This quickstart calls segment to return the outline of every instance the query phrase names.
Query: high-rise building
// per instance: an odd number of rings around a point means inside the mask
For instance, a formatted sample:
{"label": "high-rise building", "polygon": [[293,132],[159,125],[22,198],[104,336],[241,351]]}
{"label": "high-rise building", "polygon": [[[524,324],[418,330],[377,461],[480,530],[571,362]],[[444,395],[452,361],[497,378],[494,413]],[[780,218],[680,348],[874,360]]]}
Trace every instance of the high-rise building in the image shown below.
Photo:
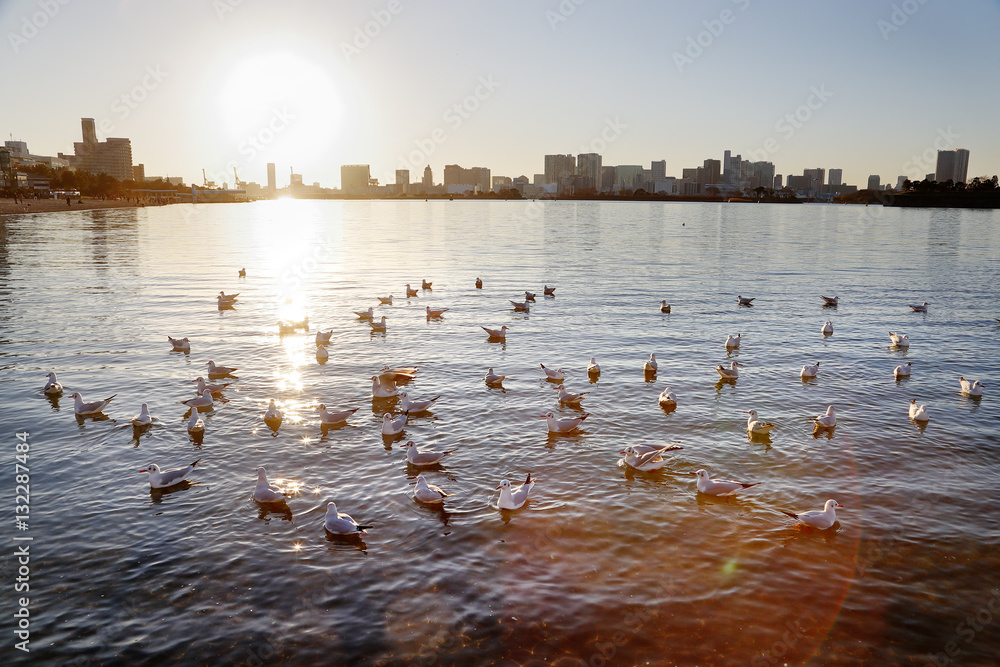
{"label": "high-rise building", "polygon": [[595,153],[588,153],[577,155],[577,174],[588,180],[589,184],[584,186],[600,189],[601,185],[602,159],[602,155]]}
{"label": "high-rise building", "polygon": [[565,155],[546,155],[544,159],[546,183],[558,183],[562,177],[576,174],[576,158],[570,154]]}
{"label": "high-rise building", "polygon": [[867,189],[872,190],[881,190],[880,179],[880,175],[869,175],[868,180]]}
{"label": "high-rise building", "polygon": [[831,187],[839,186],[843,184],[842,179],[842,169],[830,169],[828,173],[828,182]]}
{"label": "high-rise building", "polygon": [[364,165],[341,165],[341,189],[344,194],[353,195],[363,195],[369,193],[370,166],[366,164]]}
{"label": "high-rise building", "polygon": [[59,158],[65,160],[74,168],[96,174],[105,173],[121,181],[133,179],[131,141],[126,138],[109,138],[102,143],[97,140],[94,118],[81,118],[83,142],[74,142],[74,155],[58,154]]}
{"label": "high-rise building", "polygon": [[408,169],[399,169],[395,171],[395,176],[396,194],[407,194],[409,190],[410,177]]}
{"label": "high-rise building", "polygon": [[821,168],[817,168],[813,169],[805,169],[802,174],[810,179],[809,191],[814,194],[817,194],[821,192],[825,183],[825,169]]}
{"label": "high-rise building", "polygon": [[721,181],[721,161],[714,159],[706,159],[703,163],[701,179],[703,179],[702,185],[719,184]]}
{"label": "high-rise building", "polygon": [[460,193],[469,190],[477,192],[488,192],[492,186],[490,169],[482,167],[463,168],[458,165],[446,165],[444,169],[444,179],[443,184],[448,192]]}
{"label": "high-rise building", "polygon": [[601,171],[601,176],[599,189],[603,192],[610,192],[614,190],[616,171],[616,167],[612,166],[602,166]]}
{"label": "high-rise building", "polygon": [[513,184],[513,178],[502,176],[492,176],[491,181],[492,191],[497,192],[504,189],[510,189]]}
{"label": "high-rise building", "polygon": [[776,174],[774,178],[774,182],[773,189],[777,190],[781,190],[783,187],[783,176],[780,174]]}
{"label": "high-rise building", "polygon": [[965,182],[967,178],[969,155],[968,149],[957,149],[950,151],[938,151],[935,178],[937,182],[942,183],[950,180],[956,183]]}
{"label": "high-rise building", "polygon": [[740,154],[732,156],[731,151],[727,150],[724,153],[722,180],[723,183],[733,186],[739,186],[743,171],[742,164],[742,158]]}
{"label": "high-rise building", "polygon": [[642,165],[619,165],[615,167],[615,176],[614,191],[630,190],[633,191],[642,187],[643,169]]}
{"label": "high-rise building", "polygon": [[421,184],[423,186],[426,188],[430,188],[434,186],[432,171],[429,163],[425,168],[422,179]]}
{"label": "high-rise building", "polygon": [[897,178],[896,190],[901,190],[903,189],[903,185],[907,178],[905,175],[899,175]]}
{"label": "high-rise building", "polygon": [[139,164],[137,165],[133,165],[132,171],[133,173],[132,177],[134,181],[140,182],[145,180],[144,164]]}
{"label": "high-rise building", "polygon": [[273,193],[276,189],[276,180],[275,163],[267,163],[267,189]]}
{"label": "high-rise building", "polygon": [[650,179],[653,183],[665,181],[666,179],[666,163],[665,159],[660,161],[652,161],[650,171]]}

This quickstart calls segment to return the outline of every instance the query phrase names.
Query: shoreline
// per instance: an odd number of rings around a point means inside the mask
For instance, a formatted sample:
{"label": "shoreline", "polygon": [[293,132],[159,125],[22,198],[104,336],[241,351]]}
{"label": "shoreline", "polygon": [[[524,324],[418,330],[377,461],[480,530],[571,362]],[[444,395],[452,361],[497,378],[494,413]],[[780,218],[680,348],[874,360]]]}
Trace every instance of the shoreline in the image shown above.
{"label": "shoreline", "polygon": [[[105,200],[77,197],[72,199],[70,207],[66,205],[65,199],[25,199],[19,204],[12,198],[0,198],[0,216],[85,210],[116,208],[141,208],[144,204],[137,204],[133,201],[123,200]],[[146,206],[156,206],[153,204],[146,204]]]}

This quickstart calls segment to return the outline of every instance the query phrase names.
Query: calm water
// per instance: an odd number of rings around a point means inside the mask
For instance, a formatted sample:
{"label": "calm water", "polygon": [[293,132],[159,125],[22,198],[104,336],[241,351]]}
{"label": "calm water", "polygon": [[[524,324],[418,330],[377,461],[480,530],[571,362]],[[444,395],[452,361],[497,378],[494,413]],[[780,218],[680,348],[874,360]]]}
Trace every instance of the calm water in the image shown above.
{"label": "calm water", "polygon": [[[917,664],[997,664],[1000,571],[1000,413],[997,409],[1000,219],[998,212],[860,209],[856,207],[619,203],[279,202],[7,217],[0,224],[0,346],[5,469],[13,470],[15,431],[31,433],[31,662],[50,664],[177,662],[187,664],[497,664],[624,665]],[[404,436],[427,448],[458,450],[427,478],[455,495],[438,511],[412,501],[413,477],[399,443],[383,441],[368,378],[385,364],[419,366],[410,396],[442,396],[432,414],[411,419]],[[183,405],[208,359],[240,368],[198,446],[186,433]],[[573,435],[549,438],[541,413],[560,409],[537,364],[566,369],[568,389],[589,391],[585,427]],[[623,469],[618,452],[627,444],[680,440],[684,448],[665,471],[649,474]],[[117,393],[104,421],[76,421],[69,398],[51,401],[40,392],[48,371],[90,401]],[[250,498],[259,464],[275,478],[302,484],[287,513],[262,511]],[[191,488],[154,495],[140,469],[153,462],[172,468],[200,458]],[[762,482],[734,500],[697,495],[691,472],[703,467],[717,475]],[[822,532],[800,529],[776,510],[819,509],[828,497],[843,503],[838,528]],[[322,520],[328,500],[372,528],[362,541],[328,538]],[[495,487],[504,476],[518,483],[529,470],[539,481],[526,508],[497,512]],[[314,407],[361,408],[344,428],[321,431]],[[769,442],[748,441],[743,411],[753,408],[776,425]],[[832,403],[840,415],[833,437],[812,437],[812,419]],[[369,307],[387,316],[388,333],[374,336],[351,312]],[[329,361],[318,365],[313,341],[316,328],[334,329]],[[136,440],[129,419],[146,401],[157,423]],[[958,376],[987,381],[986,397],[978,401],[959,395]],[[745,365],[736,384],[720,384],[714,366],[736,358]],[[310,332],[279,337],[276,321],[309,315]],[[927,405],[932,419],[924,430],[906,418],[911,397]],[[540,294],[529,315],[514,314],[508,304],[527,288]],[[261,420],[270,397],[287,415],[276,435]],[[481,379],[488,365],[509,376],[504,391],[487,388]],[[479,325],[511,327],[506,345],[488,342]],[[435,288],[407,301],[402,284],[424,278]],[[669,383],[680,405],[667,415],[655,399]],[[235,311],[217,311],[218,290],[241,293]],[[641,366],[651,351],[661,363],[655,382],[645,382]],[[889,329],[910,334],[909,352],[889,349]],[[9,541],[3,558],[6,591],[17,569]],[[191,338],[191,354],[171,352],[166,335]],[[820,360],[819,378],[803,384],[799,367]],[[599,381],[588,383],[585,368],[592,355],[604,369]],[[441,321],[426,321],[424,305],[452,308]],[[912,360],[912,378],[896,383],[892,368]],[[742,349],[727,356],[725,336],[742,332]],[[736,307],[736,293],[757,297],[753,308]],[[841,296],[839,308],[822,308],[821,294]],[[930,313],[912,313],[906,305],[927,300]],[[395,305],[378,307],[376,296],[392,293]],[[540,297],[545,283],[557,286],[555,299]],[[672,315],[657,312],[660,298],[674,305]],[[829,318],[836,332],[825,339],[819,328]]]}

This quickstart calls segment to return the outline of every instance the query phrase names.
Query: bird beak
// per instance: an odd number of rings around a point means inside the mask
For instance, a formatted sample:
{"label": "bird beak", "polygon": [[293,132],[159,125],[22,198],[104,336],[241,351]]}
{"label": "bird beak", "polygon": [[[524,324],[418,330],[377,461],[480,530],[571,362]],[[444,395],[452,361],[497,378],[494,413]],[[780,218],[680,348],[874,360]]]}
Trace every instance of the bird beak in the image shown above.
{"label": "bird beak", "polygon": [[697,475],[697,473],[695,472],[690,472],[689,474],[693,475]]}
{"label": "bird beak", "polygon": [[844,506],[842,504],[838,504],[837,507],[843,508]]}
{"label": "bird beak", "polygon": [[498,491],[501,487],[499,484],[496,488]]}
{"label": "bird beak", "polygon": [[142,469],[137,472],[142,473],[149,472],[148,469]]}

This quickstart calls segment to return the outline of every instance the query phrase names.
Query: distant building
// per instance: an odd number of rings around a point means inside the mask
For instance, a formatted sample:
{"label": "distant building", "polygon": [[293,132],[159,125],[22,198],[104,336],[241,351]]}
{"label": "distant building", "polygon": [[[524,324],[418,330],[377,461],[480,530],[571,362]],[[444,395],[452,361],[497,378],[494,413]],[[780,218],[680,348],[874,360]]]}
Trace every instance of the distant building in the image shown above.
{"label": "distant building", "polygon": [[805,175],[789,175],[786,180],[786,186],[791,189],[796,191],[797,193],[808,194],[811,190],[813,181],[811,176],[803,174]]}
{"label": "distant building", "polygon": [[492,186],[490,169],[482,167],[464,168],[458,165],[445,165],[444,170],[444,185],[447,192],[457,194],[469,191],[478,192],[488,192]]}
{"label": "distant building", "polygon": [[570,154],[566,155],[546,155],[544,158],[544,173],[546,183],[558,183],[562,177],[576,174],[576,158]]}
{"label": "distant building", "polygon": [[602,155],[595,153],[587,153],[577,155],[577,160],[576,173],[586,179],[586,185],[583,187],[600,189],[601,185]]}
{"label": "distant building", "polygon": [[599,190],[603,192],[610,192],[614,190],[616,175],[616,167],[612,166],[602,166]]}
{"label": "distant building", "polygon": [[722,165],[721,161],[714,159],[706,159],[703,163],[702,171],[698,182],[702,185],[721,183],[721,169]]}
{"label": "distant building", "polygon": [[341,165],[341,189],[344,194],[351,195],[364,195],[369,193],[370,169],[369,165],[366,164],[362,165]]}
{"label": "distant building", "polygon": [[409,190],[410,177],[408,169],[399,169],[395,171],[395,190],[396,194],[407,194]]}
{"label": "distant building", "polygon": [[880,175],[869,175],[868,180],[867,189],[872,190],[881,190],[880,179]]}
{"label": "distant building", "polygon": [[731,151],[727,150],[724,153],[722,180],[721,182],[728,185],[738,187],[742,178],[742,158],[740,154],[732,156]]}
{"label": "distant building", "polygon": [[772,188],[775,174],[775,168],[773,163],[766,161],[760,161],[747,163],[747,170],[748,188],[753,189],[759,187],[763,187],[767,189]]}
{"label": "distant building", "polygon": [[968,149],[957,149],[950,151],[938,151],[937,156],[936,173],[935,180],[941,183],[951,180],[956,183],[965,182],[967,178],[969,155]]}
{"label": "distant building", "polygon": [[908,178],[904,175],[901,175],[897,177],[896,190],[902,190],[904,182]]}
{"label": "distant building", "polygon": [[828,173],[828,184],[832,187],[839,186],[843,184],[842,177],[842,169],[830,169]]}
{"label": "distant building", "polygon": [[513,181],[510,177],[500,176],[493,176],[491,179],[491,191],[498,192],[503,189],[510,189],[513,185]]}
{"label": "distant building", "polygon": [[22,141],[4,141],[4,147],[10,152],[12,165],[25,167],[37,165],[44,165],[55,169],[70,167],[68,160],[58,157],[37,155],[31,154],[26,143]]}
{"label": "distant building", "polygon": [[614,190],[617,191],[629,190],[634,191],[642,187],[643,169],[642,165],[619,165],[615,167],[615,175]]}
{"label": "distant building", "polygon": [[661,182],[666,179],[666,163],[665,159],[660,161],[652,161],[650,171],[650,180],[652,183]]}
{"label": "distant building", "polygon": [[803,175],[809,178],[810,182],[808,188],[809,192],[814,195],[819,194],[822,190],[825,183],[825,169],[821,168],[817,168],[813,169],[806,169],[803,171]]}
{"label": "distant building", "polygon": [[783,187],[783,178],[782,174],[775,174],[774,180],[773,189],[777,190],[781,190]]}
{"label": "distant building", "polygon": [[74,142],[74,156],[59,153],[58,157],[68,162],[71,167],[95,174],[105,173],[121,181],[133,179],[131,141],[126,138],[109,138],[103,142],[98,142],[96,132],[95,122],[93,118],[81,118],[83,142]]}
{"label": "distant building", "polygon": [[290,187],[294,189],[303,187],[303,178],[302,174],[290,173]]}
{"label": "distant building", "polygon": [[145,175],[144,164],[140,164],[136,165],[133,165],[132,172],[132,180],[139,182],[145,180]]}
{"label": "distant building", "polygon": [[267,163],[267,189],[273,193],[276,189],[276,180],[275,163]]}
{"label": "distant building", "polygon": [[532,185],[541,185],[545,183],[545,174],[539,174],[537,173],[533,175]]}
{"label": "distant building", "polygon": [[432,188],[434,184],[433,179],[432,171],[429,163],[425,168],[422,179],[421,184],[423,186],[426,188]]}

